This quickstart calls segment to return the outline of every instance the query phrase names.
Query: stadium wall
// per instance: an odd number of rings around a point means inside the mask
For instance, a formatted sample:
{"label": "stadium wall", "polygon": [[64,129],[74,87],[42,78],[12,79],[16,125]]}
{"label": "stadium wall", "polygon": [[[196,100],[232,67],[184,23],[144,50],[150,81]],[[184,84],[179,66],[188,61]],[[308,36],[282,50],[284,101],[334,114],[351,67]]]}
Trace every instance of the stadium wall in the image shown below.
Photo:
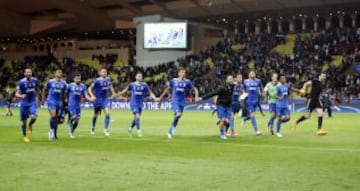
{"label": "stadium wall", "polygon": [[[333,112],[352,113],[360,113],[360,99],[354,99],[349,103],[345,103],[342,99],[339,105],[333,106]],[[187,110],[211,111],[217,108],[213,103],[213,99],[209,99],[198,103],[187,103],[184,109]],[[160,103],[149,101],[151,102],[145,102],[143,106],[143,110],[172,110],[171,103],[166,100]],[[306,112],[306,105],[303,99],[293,99],[290,100],[289,109],[293,112]],[[112,99],[110,102],[110,108],[114,110],[130,110],[130,103],[122,99]],[[84,102],[81,106],[85,109],[92,109],[93,105],[88,102]],[[6,99],[0,99],[0,107],[6,107]],[[265,112],[269,109],[267,104],[263,104],[262,108]],[[18,107],[21,105],[17,102],[11,104],[12,107]]]}

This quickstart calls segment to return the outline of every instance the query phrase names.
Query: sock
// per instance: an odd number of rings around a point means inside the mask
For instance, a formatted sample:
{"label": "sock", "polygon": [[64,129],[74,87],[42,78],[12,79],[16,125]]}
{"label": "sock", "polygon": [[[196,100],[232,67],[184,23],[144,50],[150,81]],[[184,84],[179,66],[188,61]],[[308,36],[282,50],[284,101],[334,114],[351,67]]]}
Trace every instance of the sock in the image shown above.
{"label": "sock", "polygon": [[280,133],[281,127],[281,122],[282,124],[281,120],[278,120],[277,123],[277,133]]}
{"label": "sock", "polygon": [[58,120],[56,118],[52,118],[50,119],[51,121],[51,127],[52,125],[51,129],[53,130],[54,136],[57,140],[57,134]]}
{"label": "sock", "polygon": [[72,131],[71,131],[73,134],[78,125],[78,121],[77,120],[73,122],[72,125]]}
{"label": "sock", "polygon": [[37,118],[31,118],[29,124],[29,125],[31,128],[34,123],[35,123],[36,119]]}
{"label": "sock", "polygon": [[251,118],[251,122],[253,126],[255,132],[259,131],[258,130],[257,125],[255,118]]}
{"label": "sock", "polygon": [[305,120],[307,118],[305,116],[301,116],[296,122],[297,124]]}
{"label": "sock", "polygon": [[328,116],[331,117],[332,117],[332,109],[330,108],[328,108]]}
{"label": "sock", "polygon": [[130,128],[131,126],[131,129],[136,125],[135,120],[135,118],[132,122]]}
{"label": "sock", "polygon": [[175,129],[177,125],[180,118],[179,116],[174,116],[174,118],[172,124],[172,125]]}
{"label": "sock", "polygon": [[109,114],[108,116],[107,114],[105,117],[105,124],[104,128],[107,129],[109,128],[110,118]]}
{"label": "sock", "polygon": [[268,122],[268,127],[269,125],[271,132],[273,130],[273,126],[274,120],[276,118],[271,117]]}
{"label": "sock", "polygon": [[220,128],[220,133],[221,135],[225,135],[225,128],[221,127]]}
{"label": "sock", "polygon": [[140,119],[135,119],[134,122],[135,120],[135,125],[137,130],[140,130]]}
{"label": "sock", "polygon": [[95,115],[92,120],[92,126],[94,129],[96,124],[97,118]]}
{"label": "sock", "polygon": [[246,121],[252,118],[249,116],[247,116],[242,119],[245,121]]}
{"label": "sock", "polygon": [[283,123],[285,123],[289,121],[291,119],[287,118],[284,118],[280,121]]}
{"label": "sock", "polygon": [[319,131],[322,127],[323,116],[322,118],[322,116],[320,117],[318,117],[318,129]]}
{"label": "sock", "polygon": [[73,121],[71,118],[69,121],[68,119],[68,124],[67,124],[69,128],[71,133],[73,132]]}
{"label": "sock", "polygon": [[23,136],[26,136],[26,123],[22,123],[21,127]]}
{"label": "sock", "polygon": [[233,133],[234,131],[234,119],[231,119],[230,122],[230,128]]}
{"label": "sock", "polygon": [[57,119],[55,118],[50,118],[50,129],[55,131],[55,129],[57,125]]}

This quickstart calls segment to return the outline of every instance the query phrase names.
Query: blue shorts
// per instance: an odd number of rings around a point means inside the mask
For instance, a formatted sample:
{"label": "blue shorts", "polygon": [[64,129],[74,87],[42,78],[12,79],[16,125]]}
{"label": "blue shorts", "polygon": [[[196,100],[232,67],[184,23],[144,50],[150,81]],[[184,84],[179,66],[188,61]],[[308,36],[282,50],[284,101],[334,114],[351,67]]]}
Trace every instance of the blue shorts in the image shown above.
{"label": "blue shorts", "polygon": [[58,112],[62,107],[62,105],[56,104],[52,102],[48,102],[47,105],[48,105],[48,109],[49,111],[52,110],[56,110]]}
{"label": "blue shorts", "polygon": [[232,113],[232,109],[231,107],[227,107],[219,106],[218,104],[217,109],[217,113],[218,119],[222,119],[225,118],[229,120],[230,120],[233,112]]}
{"label": "blue shorts", "polygon": [[37,107],[35,102],[34,104],[33,104],[26,106],[21,106],[20,109],[20,116],[21,120],[25,120],[31,115],[37,116]]}
{"label": "blue shorts", "polygon": [[57,115],[60,123],[61,121],[61,123],[64,122],[66,115],[67,114],[69,113],[68,109],[64,107],[61,107],[58,111],[57,109]]}
{"label": "blue shorts", "polygon": [[240,103],[232,103],[231,108],[232,108],[232,112],[234,113],[238,113],[240,109]]}
{"label": "blue shorts", "polygon": [[271,113],[275,112],[273,113],[276,113],[276,103],[269,103],[269,112]]}
{"label": "blue shorts", "polygon": [[184,109],[184,104],[180,103],[175,103],[177,102],[173,103],[175,102],[172,103],[172,108],[175,113],[182,113]]}
{"label": "blue shorts", "polygon": [[279,117],[286,115],[290,115],[290,111],[288,107],[276,107],[276,116]]}
{"label": "blue shorts", "polygon": [[249,113],[253,113],[256,112],[257,104],[259,103],[255,102],[246,102],[246,107]]}
{"label": "blue shorts", "polygon": [[142,109],[142,105],[136,104],[130,104],[131,109],[134,115],[138,114],[141,115]]}
{"label": "blue shorts", "polygon": [[81,114],[81,110],[80,106],[73,106],[69,105],[68,108],[69,113],[71,117],[73,116],[77,116],[75,117],[80,118]]}
{"label": "blue shorts", "polygon": [[93,103],[95,113],[97,113],[101,111],[101,110],[109,107],[109,100],[104,100],[100,102],[94,102],[94,105]]}

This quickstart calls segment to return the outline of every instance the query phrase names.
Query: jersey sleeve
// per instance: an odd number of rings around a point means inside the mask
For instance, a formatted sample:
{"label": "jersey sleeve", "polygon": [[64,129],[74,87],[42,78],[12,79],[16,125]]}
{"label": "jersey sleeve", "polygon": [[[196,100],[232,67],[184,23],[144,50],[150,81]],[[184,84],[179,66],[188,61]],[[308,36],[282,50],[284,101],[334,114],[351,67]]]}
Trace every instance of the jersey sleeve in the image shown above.
{"label": "jersey sleeve", "polygon": [[133,87],[132,83],[129,83],[128,86],[128,90],[131,91],[132,91]]}
{"label": "jersey sleeve", "polygon": [[48,81],[46,85],[45,84],[45,88],[48,92],[51,86],[51,81]]}
{"label": "jersey sleeve", "polygon": [[171,81],[167,82],[167,87],[173,88],[174,84],[173,85],[173,80],[169,80]]}
{"label": "jersey sleeve", "polygon": [[281,94],[281,90],[280,86],[276,86],[276,96],[279,96],[280,98]]}
{"label": "jersey sleeve", "polygon": [[150,89],[147,83],[144,83],[145,88],[144,89],[144,90],[147,95],[150,91]]}
{"label": "jersey sleeve", "polygon": [[64,80],[63,85],[64,83],[64,88],[63,89],[64,93],[67,93],[68,92],[68,88],[69,86]]}
{"label": "jersey sleeve", "polygon": [[189,89],[193,89],[195,87],[192,81],[190,81],[189,79],[188,84]]}
{"label": "jersey sleeve", "polygon": [[83,87],[82,90],[82,95],[85,95],[87,93],[87,89],[86,85],[83,84],[82,87]]}

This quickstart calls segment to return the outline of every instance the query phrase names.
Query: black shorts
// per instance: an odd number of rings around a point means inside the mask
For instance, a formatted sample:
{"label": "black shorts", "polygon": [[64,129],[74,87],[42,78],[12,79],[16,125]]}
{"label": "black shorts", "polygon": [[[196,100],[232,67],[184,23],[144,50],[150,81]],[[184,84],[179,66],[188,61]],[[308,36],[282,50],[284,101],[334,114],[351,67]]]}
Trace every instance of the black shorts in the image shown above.
{"label": "black shorts", "polygon": [[323,107],[321,101],[318,99],[314,99],[310,98],[308,101],[307,111],[310,113],[315,109],[318,108],[322,109]]}

